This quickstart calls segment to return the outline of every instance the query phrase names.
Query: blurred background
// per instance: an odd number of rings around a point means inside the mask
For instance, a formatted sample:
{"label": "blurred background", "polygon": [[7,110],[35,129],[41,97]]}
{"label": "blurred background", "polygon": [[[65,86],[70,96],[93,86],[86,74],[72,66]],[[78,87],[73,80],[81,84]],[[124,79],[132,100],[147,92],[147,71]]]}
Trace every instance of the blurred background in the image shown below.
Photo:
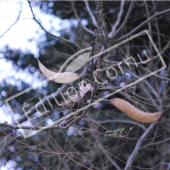
{"label": "blurred background", "polygon": [[[0,0],[0,7],[0,118],[0,170],[82,170],[86,169],[101,170],[142,169],[140,168],[150,169],[169,170],[170,166],[169,105],[170,90],[169,86],[170,74],[170,52],[169,48],[170,42],[170,11],[170,2],[166,1],[79,1],[72,2],[70,1],[42,1],[10,0]],[[49,69],[57,72],[65,61],[76,52],[87,47],[93,46],[93,37],[97,25],[100,31],[99,46],[101,51],[126,38],[127,34],[131,35],[147,29],[163,58],[167,66],[167,68],[146,79],[145,81],[123,90],[113,96],[124,98],[143,111],[154,112],[163,109],[163,115],[158,122],[151,124],[142,124],[131,119],[113,106],[102,102],[97,103],[91,107],[86,116],[76,121],[68,127],[59,129],[52,129],[49,131],[41,131],[27,138],[23,138],[23,133],[34,133],[34,130],[23,130],[6,127],[3,123],[15,124],[16,120],[20,120],[19,124],[26,127],[45,126],[53,126],[55,122],[64,116],[74,103],[74,101],[68,99],[66,103],[61,106],[56,105],[51,101],[54,107],[52,110],[47,102],[45,105],[50,111],[43,116],[35,111],[30,117],[31,120],[27,119],[22,121],[24,115],[23,106],[29,104],[29,109],[36,105],[39,99],[56,92],[63,85],[49,81],[44,81],[48,79],[41,72],[38,66],[37,58]],[[147,37],[140,37],[135,40],[124,45],[118,51],[114,50],[108,54],[101,57],[101,65],[104,72],[110,65],[114,66],[125,57],[127,58],[138,50],[143,59],[147,59],[144,50],[146,50],[151,58],[157,55]],[[124,75],[119,75],[116,80],[111,81],[97,92],[96,97],[104,96],[120,88],[144,75],[153,69],[159,69],[162,65],[159,57],[145,65],[137,68],[132,64],[132,71],[128,70]],[[32,89],[14,98],[9,101],[9,108],[5,100],[31,87]],[[100,82],[107,80],[105,73],[101,73]],[[90,76],[88,70],[84,76]],[[153,20],[148,20],[153,16]],[[77,72],[81,73],[82,69]],[[65,119],[62,123],[66,123]]]}

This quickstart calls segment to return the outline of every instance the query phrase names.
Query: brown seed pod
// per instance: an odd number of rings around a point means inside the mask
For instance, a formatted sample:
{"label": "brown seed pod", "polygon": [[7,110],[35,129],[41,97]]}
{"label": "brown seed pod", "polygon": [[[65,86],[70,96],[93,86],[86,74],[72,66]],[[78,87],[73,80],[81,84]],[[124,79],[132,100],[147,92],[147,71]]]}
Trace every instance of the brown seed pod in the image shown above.
{"label": "brown seed pod", "polygon": [[80,76],[78,74],[70,72],[67,72],[57,73],[49,70],[38,60],[39,67],[42,73],[49,79],[57,83],[68,83],[80,78]]}
{"label": "brown seed pod", "polygon": [[145,123],[151,123],[156,121],[160,118],[162,114],[162,110],[158,112],[152,113],[145,112],[140,110],[128,102],[122,99],[118,98],[115,98],[110,100],[113,105],[114,105],[120,110],[133,119],[140,122]]}

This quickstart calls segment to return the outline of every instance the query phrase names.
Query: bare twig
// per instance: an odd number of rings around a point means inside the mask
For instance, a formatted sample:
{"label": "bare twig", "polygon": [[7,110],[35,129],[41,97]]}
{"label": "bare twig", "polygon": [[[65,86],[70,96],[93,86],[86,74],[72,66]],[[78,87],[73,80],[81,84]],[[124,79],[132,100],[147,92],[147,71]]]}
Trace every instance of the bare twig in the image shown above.
{"label": "bare twig", "polygon": [[111,35],[110,36],[109,38],[112,38],[118,35],[124,27],[128,20],[132,11],[133,7],[135,1],[133,0],[132,0],[128,11],[124,20],[120,27]]}
{"label": "bare twig", "polygon": [[[112,164],[116,169],[117,170],[121,170],[121,168],[119,166],[112,158],[108,153],[109,152],[105,152],[107,151],[101,147],[102,152],[103,152],[106,157]],[[102,147],[101,143],[100,144]],[[99,142],[99,141],[98,140],[98,142]]]}
{"label": "bare twig", "polygon": [[86,8],[87,11],[90,17],[93,24],[96,28],[98,28],[96,20],[94,16],[91,11],[88,1],[84,0],[84,1]]}
{"label": "bare twig", "polygon": [[64,43],[67,42],[65,43],[70,43],[74,45],[79,49],[81,49],[81,47],[77,44],[74,42],[69,40],[55,35],[47,31],[42,25],[36,18],[31,5],[31,2],[27,0],[29,4],[31,11],[31,12],[33,16],[34,21],[40,26],[42,30],[44,30],[47,34],[52,36],[64,42]]}
{"label": "bare twig", "polygon": [[137,142],[135,147],[133,151],[129,157],[127,161],[126,165],[124,169],[125,170],[131,169],[131,166],[138,152],[138,151],[141,147],[144,140],[147,136],[152,128],[158,123],[156,122],[155,122],[151,124],[148,128],[139,139],[138,142]]}
{"label": "bare twig", "polygon": [[145,131],[147,128],[143,125],[140,123],[133,121],[127,120],[113,119],[107,119],[109,120],[97,121],[97,123],[102,124],[114,122],[116,123],[116,122],[120,123],[124,123],[136,125],[140,127]]}
{"label": "bare twig", "polygon": [[114,34],[116,29],[119,24],[120,23],[123,12],[125,0],[122,0],[120,5],[120,9],[117,19],[115,23],[112,27],[112,29],[108,36],[110,38],[112,38]]}
{"label": "bare twig", "polygon": [[168,10],[163,10],[165,11],[158,12],[149,18],[145,21],[141,23],[141,24],[136,27],[131,31],[125,35],[116,40],[116,43],[127,38],[127,37],[131,35],[137,31],[141,28],[146,24],[149,22],[150,22],[157,17],[168,12],[170,12],[170,9],[166,9]]}
{"label": "bare twig", "polygon": [[147,147],[156,145],[161,144],[165,142],[170,140],[170,138],[169,138],[156,142],[150,143],[143,146],[141,149],[147,148]]}
{"label": "bare twig", "polygon": [[[149,91],[145,88],[142,90],[144,90],[146,94],[150,99],[151,100],[153,105],[156,107],[160,109],[161,105],[160,99],[159,102],[160,106],[158,107],[158,106],[153,98],[150,93],[146,92]],[[146,79],[144,80],[143,81],[152,92],[155,96],[158,100],[159,99],[159,95],[158,94],[153,88],[147,80]],[[140,78],[140,77],[136,75],[136,74],[129,70],[127,72],[129,73],[134,77],[138,79]],[[142,89],[142,85],[140,84],[138,85],[141,86]]]}
{"label": "bare twig", "polygon": [[45,97],[35,105],[31,108],[23,115],[15,122],[18,122],[19,124],[27,120],[27,117],[29,117],[33,115],[36,111],[36,107],[39,107],[42,103],[43,102],[44,103],[51,99],[55,96],[55,97],[59,95],[61,92],[67,88],[68,84],[64,84],[64,86],[63,84],[61,88],[60,88],[54,93],[50,95]]}
{"label": "bare twig", "polygon": [[21,10],[22,12],[21,8],[21,4],[20,6],[20,10],[18,16],[16,20],[2,35],[0,35],[0,38],[2,38],[14,25],[18,22],[21,15]]}
{"label": "bare twig", "polygon": [[72,9],[76,18],[79,22],[79,23],[83,29],[87,32],[91,34],[93,34],[93,31],[92,31],[83,25],[83,24],[80,19],[78,15],[75,7],[75,3],[73,2],[71,2]]}
{"label": "bare twig", "polygon": [[36,130],[48,131],[49,130],[61,128],[59,126],[55,125],[53,127],[53,125],[49,127],[44,128],[39,126],[28,126],[20,125],[16,125],[5,123],[0,123],[0,126],[12,128],[13,130],[20,129]]}

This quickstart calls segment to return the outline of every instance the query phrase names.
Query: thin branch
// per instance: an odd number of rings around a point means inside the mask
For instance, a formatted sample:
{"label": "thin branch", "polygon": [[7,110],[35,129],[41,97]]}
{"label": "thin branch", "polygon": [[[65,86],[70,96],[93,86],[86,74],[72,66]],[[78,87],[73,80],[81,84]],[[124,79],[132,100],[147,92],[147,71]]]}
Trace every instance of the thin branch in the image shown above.
{"label": "thin branch", "polygon": [[72,9],[76,18],[83,29],[87,32],[91,34],[94,34],[93,31],[92,31],[83,25],[83,24],[80,19],[78,15],[75,7],[75,3],[73,2],[71,2]]}
{"label": "thin branch", "polygon": [[[119,166],[111,157],[106,151],[106,150],[101,147],[101,149],[104,154],[107,158],[117,170],[121,170],[121,168]],[[100,142],[99,144],[102,146],[102,144]]]}
{"label": "thin branch", "polygon": [[[98,28],[98,29],[101,34],[101,38],[102,36],[103,43],[106,49],[107,47],[107,42],[106,44],[107,38],[107,36],[108,32],[106,26],[105,19],[104,21],[103,8],[103,3],[100,1],[98,5],[99,5],[97,9],[96,7],[97,11],[97,13],[98,19],[97,17],[98,21],[97,19],[97,25],[101,28]],[[97,3],[96,4],[97,6]]]}
{"label": "thin branch", "polygon": [[[143,88],[143,89],[145,93],[151,101],[153,105],[159,109],[160,109],[161,105],[159,102],[160,105],[159,108],[157,104],[150,93],[147,92],[149,91],[145,88]],[[159,95],[158,94],[146,79],[144,80],[143,81],[152,92],[155,96],[158,100],[159,99]],[[140,78],[140,77],[136,75],[136,74],[129,70],[127,72],[133,76],[134,77],[138,79]],[[142,89],[142,84],[140,83],[139,84],[139,85]],[[159,101],[160,103],[160,100]]]}
{"label": "thin branch", "polygon": [[[160,51],[157,55],[152,57],[151,59],[150,57],[150,61],[155,59],[159,57],[160,53],[161,55],[168,50],[166,49],[169,49],[170,47],[170,40],[169,40],[165,47],[164,47],[162,51]],[[139,68],[141,64],[144,64],[141,62],[132,63],[128,62],[128,64],[133,65],[134,65],[138,64]]]}
{"label": "thin branch", "polygon": [[[164,80],[170,81],[170,79],[166,77],[161,76],[157,74],[153,74],[153,76],[157,77]],[[149,73],[153,73],[151,71],[141,66],[138,66]]]}
{"label": "thin branch", "polygon": [[120,27],[111,35],[110,36],[109,38],[112,38],[119,34],[122,29],[123,29],[129,18],[132,11],[133,7],[135,1],[133,0],[132,0],[128,11],[124,20]]}
{"label": "thin branch", "polygon": [[20,10],[18,16],[16,20],[2,35],[0,35],[0,39],[1,38],[14,26],[18,21],[21,15],[21,11],[22,11],[20,6]]}
{"label": "thin branch", "polygon": [[[89,16],[90,16],[91,20],[93,24],[96,28],[97,29],[98,29],[101,34],[105,47],[106,48],[107,48],[107,44],[106,43],[105,38],[101,29],[100,29],[98,24],[94,16],[91,11],[88,1],[84,0],[84,1],[86,8],[87,11]],[[100,13],[100,18],[103,22],[103,23],[105,26],[103,18],[101,11],[101,9],[99,13]],[[100,8],[99,6],[98,10],[98,12]]]}
{"label": "thin branch", "polygon": [[123,123],[132,124],[136,125],[140,127],[145,131],[147,128],[143,125],[140,123],[133,121],[127,120],[113,119],[109,119],[107,120],[101,121],[97,121],[97,123],[101,124],[113,122],[118,123],[116,122]]}
{"label": "thin branch", "polygon": [[123,12],[125,0],[122,0],[121,2],[119,14],[118,13],[117,19],[115,23],[112,27],[112,29],[108,36],[110,38],[112,38],[113,34],[114,36],[115,31],[121,20],[121,19]]}
{"label": "thin branch", "polygon": [[[161,50],[161,39],[159,27],[158,23],[158,19],[156,17],[155,21],[155,25],[154,25],[156,28],[158,37],[157,35],[158,48],[160,52]],[[153,11],[154,9],[154,13],[156,13],[156,8],[154,7]],[[155,2],[153,1],[152,2],[152,3],[155,7]]]}
{"label": "thin branch", "polygon": [[[90,107],[86,109],[83,113],[68,124],[65,126],[59,124],[61,121],[60,122],[56,125],[52,125],[48,127],[34,126],[29,126],[19,125],[15,125],[7,123],[0,123],[0,127],[3,126],[1,127],[6,127],[11,129],[2,130],[6,132],[7,133],[12,132],[12,130],[22,129],[35,130],[39,130],[46,131],[54,129],[59,129],[63,128],[63,129],[67,128],[77,121],[81,118],[86,114]],[[62,120],[64,118],[60,119]],[[8,132],[5,131],[10,131]],[[76,112],[75,114],[77,114]]]}
{"label": "thin branch", "polygon": [[16,125],[5,123],[0,123],[0,126],[12,128],[13,130],[20,129],[36,130],[38,130],[47,131],[52,129],[56,129],[60,128],[60,126],[54,125],[53,125],[49,127],[44,128],[39,126],[28,126],[20,125]]}
{"label": "thin branch", "polygon": [[143,149],[149,146],[152,146],[164,143],[165,142],[170,140],[170,138],[166,138],[168,139],[165,139],[161,141],[147,144],[140,149]]}
{"label": "thin branch", "polygon": [[96,28],[98,28],[96,20],[94,16],[91,11],[88,1],[84,0],[84,1],[86,8],[87,11],[90,17],[93,24]]}
{"label": "thin branch", "polygon": [[140,149],[142,144],[144,140],[147,136],[152,128],[156,125],[157,122],[155,122],[151,124],[148,128],[139,139],[138,142],[137,142],[135,147],[133,151],[129,157],[127,161],[126,165],[124,169],[125,170],[131,169],[132,164],[137,154],[139,149]]}
{"label": "thin branch", "polygon": [[23,115],[15,122],[18,122],[19,124],[27,120],[27,117],[29,117],[33,115],[36,111],[36,108],[40,106],[42,103],[43,102],[44,103],[51,99],[55,96],[56,97],[57,96],[63,91],[67,88],[68,84],[63,84],[65,85],[61,85],[63,86],[54,93],[50,95],[45,97],[35,105],[31,108]]}
{"label": "thin branch", "polygon": [[149,22],[150,22],[155,18],[159,16],[168,12],[170,12],[170,9],[168,9],[163,11],[162,11],[155,14],[149,18],[145,21],[143,22],[131,31],[125,35],[116,40],[116,43],[127,38],[127,37],[131,35],[137,31],[141,28],[146,24]]}
{"label": "thin branch", "polygon": [[52,36],[64,42],[73,44],[74,45],[78,48],[81,49],[81,47],[77,44],[74,42],[64,38],[60,37],[57,36],[47,31],[42,25],[36,18],[31,5],[31,2],[27,0],[29,4],[31,11],[31,12],[33,16],[34,21],[40,26],[42,30],[44,30],[47,34]]}

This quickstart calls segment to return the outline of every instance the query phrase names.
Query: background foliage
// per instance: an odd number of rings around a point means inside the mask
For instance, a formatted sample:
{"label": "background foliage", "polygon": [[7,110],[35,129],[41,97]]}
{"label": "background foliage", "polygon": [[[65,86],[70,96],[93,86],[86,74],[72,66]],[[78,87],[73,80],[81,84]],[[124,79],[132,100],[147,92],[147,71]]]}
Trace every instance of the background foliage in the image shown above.
{"label": "background foliage", "polygon": [[[118,97],[123,98],[142,110],[152,112],[163,109],[163,115],[159,121],[152,124],[143,124],[135,121],[126,116],[112,105],[101,102],[90,108],[86,115],[66,128],[56,128],[46,131],[42,131],[28,138],[24,139],[20,131],[1,125],[0,150],[1,166],[12,160],[16,163],[14,169],[34,170],[49,169],[63,170],[82,169],[104,170],[123,169],[155,169],[166,170],[170,169],[169,152],[170,143],[169,130],[169,81],[170,75],[169,41],[170,11],[156,17],[151,21],[142,26],[130,35],[148,29],[167,66],[166,69],[133,86],[123,90],[111,97]],[[84,1],[69,2],[63,1],[38,1],[30,3],[34,13],[35,8],[40,8],[47,15],[53,15],[69,22],[79,21],[78,24],[73,24],[69,30],[65,29],[60,31],[60,35],[61,39],[45,30],[46,26],[41,27],[41,21],[36,20],[36,15],[33,19],[46,33],[46,40],[36,45],[39,50],[39,59],[48,69],[58,71],[63,63],[74,53],[89,46],[93,41],[93,33],[95,27],[89,15]],[[92,14],[93,14],[104,37],[100,37],[99,42],[100,51],[113,45],[122,37],[136,28],[142,23],[152,16],[159,12],[170,9],[170,2],[166,1],[137,1],[133,2],[133,7],[128,19],[119,33],[115,36],[108,36],[116,22],[119,22],[116,28],[118,30],[126,18],[132,2],[128,1],[103,1],[101,8],[101,15],[98,19],[96,6],[97,2],[89,1],[88,4]],[[40,74],[37,59],[32,53],[25,53],[18,49],[11,49],[7,45],[4,49],[3,57],[7,61],[12,61],[13,70],[30,73],[41,81],[46,80],[44,76]],[[24,104],[29,103],[33,106],[42,98],[56,92],[62,85],[49,81],[40,87],[32,90],[12,100],[10,103],[14,113],[18,115],[18,118],[24,114],[22,108]],[[46,114],[41,116],[35,111],[32,117],[37,117],[33,120],[32,125],[38,124],[42,126],[48,125],[52,122],[62,117],[73,104],[72,100],[60,107],[56,105],[54,100],[50,100],[55,109],[51,109],[47,101],[45,105],[50,111]],[[133,67],[132,72],[118,76],[117,80],[109,82],[107,86],[97,92],[96,97],[108,94],[125,84],[138,78],[137,76],[144,74],[142,66],[137,68]],[[1,108],[5,105],[4,100],[31,86],[31,84],[22,81],[17,85],[11,85],[6,78],[1,84]],[[115,65],[117,61],[122,61],[123,56],[119,55],[114,55],[114,51],[108,56],[101,57],[101,64],[105,69],[111,65]],[[136,39],[134,43],[122,48],[122,55],[127,56],[131,53],[135,53],[135,49],[140,47],[140,39]],[[160,60],[156,59],[148,65],[143,65],[144,69],[159,68],[161,64]],[[155,55],[151,48],[146,49],[152,58]],[[103,81],[107,78],[102,72],[99,80]],[[149,46],[149,43],[145,37],[142,41]],[[23,125],[29,125],[28,122],[19,122]],[[15,76],[11,78],[18,83]],[[77,72],[80,73],[87,65]],[[84,77],[91,73],[87,71]],[[113,131],[109,137],[108,131]],[[71,43],[64,40],[66,39],[75,43]],[[119,133],[113,133],[120,129]],[[8,110],[5,114],[10,115]],[[84,23],[82,28],[81,21]],[[130,74],[130,79],[127,78]]]}

